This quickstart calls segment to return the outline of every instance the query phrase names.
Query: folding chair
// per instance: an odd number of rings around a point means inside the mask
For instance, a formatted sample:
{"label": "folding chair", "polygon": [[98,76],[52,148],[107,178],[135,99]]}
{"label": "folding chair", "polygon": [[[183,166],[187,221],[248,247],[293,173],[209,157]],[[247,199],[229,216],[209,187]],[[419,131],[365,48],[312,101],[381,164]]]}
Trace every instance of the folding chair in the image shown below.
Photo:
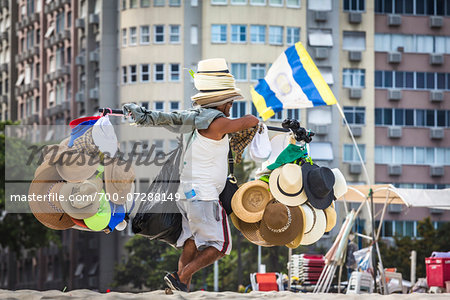
{"label": "folding chair", "polygon": [[253,292],[254,291],[282,291],[284,290],[284,286],[282,280],[282,273],[251,273],[250,275],[250,279]]}

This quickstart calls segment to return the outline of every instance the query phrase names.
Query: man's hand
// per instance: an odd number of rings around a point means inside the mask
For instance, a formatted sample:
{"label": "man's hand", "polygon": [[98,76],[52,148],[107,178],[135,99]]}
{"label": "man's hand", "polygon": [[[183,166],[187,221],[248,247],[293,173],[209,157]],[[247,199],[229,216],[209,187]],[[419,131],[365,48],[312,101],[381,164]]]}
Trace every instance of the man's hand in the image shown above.
{"label": "man's hand", "polygon": [[129,103],[124,105],[123,106],[123,112],[125,116],[130,116],[135,120],[136,124],[141,125],[145,120],[145,115],[146,111],[143,109],[146,109],[133,103]]}
{"label": "man's hand", "polygon": [[218,118],[211,123],[208,129],[198,131],[204,136],[211,139],[218,140],[222,139],[225,134],[237,132],[243,130],[254,127],[259,123],[259,119],[252,115],[244,115],[246,116],[236,119],[229,119],[224,117]]}

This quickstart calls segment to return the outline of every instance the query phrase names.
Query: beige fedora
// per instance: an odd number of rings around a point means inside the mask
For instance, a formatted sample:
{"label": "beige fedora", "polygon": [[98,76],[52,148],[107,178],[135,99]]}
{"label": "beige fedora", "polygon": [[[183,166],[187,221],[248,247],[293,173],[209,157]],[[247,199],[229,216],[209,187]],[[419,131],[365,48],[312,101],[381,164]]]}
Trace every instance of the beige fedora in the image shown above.
{"label": "beige fedora", "polygon": [[326,227],[325,232],[328,232],[332,230],[336,224],[337,219],[337,215],[335,210],[334,207],[330,206],[329,207],[323,210],[325,214],[327,223],[326,222]]}
{"label": "beige fedora", "polygon": [[135,178],[134,170],[131,166],[128,170],[128,162],[123,160],[119,158],[113,158],[105,157],[104,162],[105,167],[104,170],[104,179],[105,183],[106,193],[110,194],[110,199],[114,204],[123,205],[127,200],[127,196],[131,189]]}
{"label": "beige fedora", "polygon": [[266,205],[273,198],[269,190],[269,185],[263,181],[257,180],[253,180],[255,181],[250,181],[241,185],[237,191],[233,196],[231,203],[232,209],[235,215],[244,222],[253,223],[260,221],[262,219]]}
{"label": "beige fedora", "polygon": [[272,172],[269,178],[269,182],[270,190],[275,199],[282,203],[286,205],[293,206],[298,206],[306,202],[307,198],[303,185],[302,169],[299,165],[295,164],[285,164]]}
{"label": "beige fedora", "polygon": [[60,193],[63,197],[61,199],[61,206],[67,214],[73,218],[82,220],[90,217],[96,214],[99,208],[102,188],[103,184],[102,179],[94,176],[79,183],[65,183],[61,188]]}
{"label": "beige fedora", "polygon": [[[44,161],[43,163],[36,172],[37,176],[33,180],[30,185],[28,195],[35,195],[35,201],[31,200],[28,202],[30,209],[38,221],[49,228],[57,230],[62,230],[70,228],[75,224],[70,217],[65,213],[60,204],[58,197],[59,190],[63,184],[62,179],[54,166],[51,166],[48,161]],[[37,200],[39,196],[41,200]]]}
{"label": "beige fedora", "polygon": [[303,231],[302,229],[292,242],[286,244],[286,247],[293,249],[295,249],[299,247],[302,239],[303,239],[304,234],[306,226],[306,218],[305,213],[301,205],[297,207],[300,209],[302,216],[302,225]]}
{"label": "beige fedora", "polygon": [[310,203],[306,203],[302,205],[302,206],[306,219],[306,225],[305,232],[300,245],[310,245],[318,241],[322,237],[325,232],[326,227],[327,223],[326,219],[325,214],[322,210],[316,209],[309,204]]}
{"label": "beige fedora", "polygon": [[276,201],[272,201],[267,204],[261,223],[260,231],[264,240],[273,245],[284,245],[291,242],[304,230],[303,225],[302,214],[298,206],[294,207],[291,207]]}
{"label": "beige fedora", "polygon": [[348,188],[346,180],[344,176],[340,170],[336,168],[331,169],[331,170],[333,173],[335,178],[335,182],[333,188],[334,192],[334,196],[338,199],[344,195],[348,190]]}

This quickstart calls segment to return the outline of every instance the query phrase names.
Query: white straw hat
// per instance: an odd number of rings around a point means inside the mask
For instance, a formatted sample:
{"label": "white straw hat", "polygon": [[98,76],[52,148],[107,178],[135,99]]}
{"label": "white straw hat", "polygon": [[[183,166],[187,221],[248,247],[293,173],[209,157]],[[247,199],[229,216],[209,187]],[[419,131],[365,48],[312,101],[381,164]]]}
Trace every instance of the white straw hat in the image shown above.
{"label": "white straw hat", "polygon": [[318,241],[323,235],[325,231],[327,224],[325,213],[321,210],[316,209],[309,204],[310,203],[306,203],[301,206],[304,211],[306,219],[306,226],[304,235],[300,244],[303,245],[310,245]]}
{"label": "white straw hat", "polygon": [[275,199],[282,203],[286,205],[293,206],[298,206],[304,203],[308,200],[305,192],[303,186],[303,182],[302,169],[299,165],[295,164],[285,164],[272,172],[269,178],[269,182],[270,190]]}
{"label": "white straw hat", "polygon": [[344,195],[348,190],[348,188],[345,177],[344,176],[340,170],[336,168],[331,169],[331,170],[333,173],[335,178],[335,182],[333,188],[334,192],[334,196],[338,199]]}

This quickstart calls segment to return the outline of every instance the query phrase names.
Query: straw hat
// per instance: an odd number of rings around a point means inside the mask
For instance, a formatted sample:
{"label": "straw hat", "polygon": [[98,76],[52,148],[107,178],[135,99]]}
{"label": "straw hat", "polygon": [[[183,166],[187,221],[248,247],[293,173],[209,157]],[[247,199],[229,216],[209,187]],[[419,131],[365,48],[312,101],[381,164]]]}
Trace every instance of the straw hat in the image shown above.
{"label": "straw hat", "polygon": [[347,194],[348,188],[347,183],[344,176],[340,170],[336,168],[331,169],[331,170],[333,173],[335,178],[335,182],[333,187],[334,193],[335,198],[338,199],[344,195],[346,192]]}
{"label": "straw hat", "polygon": [[133,168],[127,169],[128,162],[120,159],[121,158],[109,158],[105,157],[104,164],[105,168],[104,172],[104,176],[106,192],[111,195],[110,200],[116,204],[123,205],[127,200],[127,195],[130,191],[135,178],[135,174]]}
{"label": "straw hat", "polygon": [[107,227],[110,221],[111,217],[111,208],[109,202],[106,198],[103,189],[102,191],[103,195],[100,200],[100,206],[97,212],[92,216],[88,218],[84,219],[86,226],[90,229],[94,231],[101,231]]}
{"label": "straw hat", "polygon": [[257,180],[253,180],[255,181],[250,181],[241,185],[235,194],[234,194],[231,202],[232,210],[237,217],[245,222],[252,223],[257,222],[261,220],[263,216],[264,210],[268,202],[273,198],[271,194],[268,189],[269,185],[263,181]]}
{"label": "straw hat", "polygon": [[329,206],[329,207],[324,210],[323,210],[325,214],[327,223],[326,226],[325,232],[328,232],[332,230],[336,224],[337,215],[335,209],[331,206]]}
{"label": "straw hat", "polygon": [[333,187],[335,183],[335,177],[333,173],[329,168],[325,167],[320,167],[315,164],[304,163],[301,168],[303,173],[303,178],[305,190],[309,203],[314,207],[318,209],[324,209],[330,206],[332,202],[335,198],[334,196]]}
{"label": "straw hat", "polygon": [[232,76],[229,72],[229,70],[225,59],[223,58],[211,58],[213,59],[208,59],[202,60],[198,62],[197,70],[197,74],[207,74],[213,76],[225,76],[232,77]]}
{"label": "straw hat", "polygon": [[267,204],[260,227],[261,235],[264,240],[274,245],[284,245],[291,242],[304,230],[303,226],[302,213],[298,207],[291,207],[275,201],[272,201]]}
{"label": "straw hat", "polygon": [[302,169],[299,165],[295,164],[286,164],[281,167],[274,170],[271,174],[269,178],[269,182],[270,190],[275,199],[282,203],[286,205],[293,206],[298,206],[304,203],[308,200],[306,194],[304,190],[304,186],[303,182]]}
{"label": "straw hat", "polygon": [[[61,230],[71,228],[74,224],[70,217],[66,214],[60,205],[57,195],[62,184],[62,179],[54,167],[49,164],[46,160],[36,171],[37,174],[31,183],[29,189],[29,195],[34,195],[38,197],[42,197],[40,201],[29,201],[29,206],[32,212],[39,222],[40,222],[47,227],[52,229]],[[49,197],[50,195],[54,197]]]}
{"label": "straw hat", "polygon": [[62,207],[67,214],[76,219],[84,219],[92,216],[96,214],[100,206],[99,199],[101,195],[99,194],[102,190],[103,183],[101,178],[92,177],[80,183],[65,183],[61,189],[60,192],[63,197],[60,201]]}
{"label": "straw hat", "polygon": [[301,230],[295,239],[291,242],[287,244],[286,243],[286,247],[293,249],[295,249],[299,247],[302,239],[303,239],[304,234],[306,226],[306,218],[305,213],[301,205],[297,207],[300,209],[302,216],[302,223],[301,225],[303,230]]}
{"label": "straw hat", "polygon": [[238,228],[245,238],[252,243],[260,246],[267,247],[271,247],[275,245],[269,243],[263,239],[260,229],[261,223],[260,221],[255,223],[248,223],[241,220],[235,216],[231,218],[233,223],[236,228]]}
{"label": "straw hat", "polygon": [[113,126],[109,119],[109,116],[104,116],[97,121],[94,125],[92,131],[93,144],[97,145],[101,152],[112,157],[115,155],[118,149],[118,142],[116,134]]}
{"label": "straw hat", "polygon": [[308,203],[302,204],[302,206],[306,219],[306,223],[305,232],[303,237],[299,245],[310,245],[318,241],[322,237],[325,232],[326,227],[327,223],[325,215],[323,210],[318,210],[313,207]]}

